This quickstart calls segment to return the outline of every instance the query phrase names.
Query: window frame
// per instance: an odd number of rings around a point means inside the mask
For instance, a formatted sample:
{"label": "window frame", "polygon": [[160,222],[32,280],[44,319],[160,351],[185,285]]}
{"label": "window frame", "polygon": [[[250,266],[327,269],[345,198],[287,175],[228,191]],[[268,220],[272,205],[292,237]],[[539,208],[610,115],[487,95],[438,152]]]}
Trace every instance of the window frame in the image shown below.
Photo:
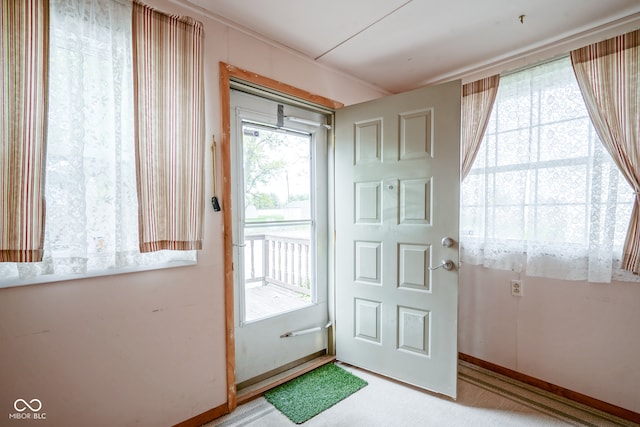
{"label": "window frame", "polygon": [[[329,246],[328,240],[329,218],[327,209],[329,197],[329,135],[318,137],[319,127],[301,124],[288,123],[279,130],[286,132],[291,132],[308,135],[310,142],[310,205],[311,218],[303,220],[283,221],[287,224],[308,224],[311,228],[311,265],[310,273],[312,282],[311,304],[316,305],[320,302],[325,302],[328,296]],[[232,81],[231,90],[236,90],[269,102],[284,104],[289,107],[298,108],[323,115],[330,121],[332,116],[332,112],[290,99],[279,97],[259,89],[246,87],[242,82]],[[233,251],[243,264],[235,267],[234,280],[238,281],[237,286],[243,286],[245,282],[244,274],[245,270],[243,249],[245,242],[244,228],[246,223],[244,215],[244,208],[236,208],[233,214]],[[231,141],[231,175],[233,179],[232,197],[236,200],[237,205],[244,204],[244,172],[241,164],[243,157],[242,145]],[[262,113],[246,108],[238,108],[236,112],[236,132],[240,135],[245,124],[278,130],[273,118]],[[245,304],[244,298],[240,303],[239,324],[244,325],[261,321],[273,316],[263,317],[246,321]],[[277,220],[276,221],[251,222],[252,226],[265,226],[277,224]],[[319,286],[323,286],[325,290],[318,294]],[[318,192],[319,183],[325,183],[319,187],[323,189]]]}
{"label": "window frame", "polygon": [[[512,271],[524,272],[523,265],[513,266],[515,257],[522,256],[522,264],[526,264],[529,255],[526,248],[528,244],[539,244],[549,248],[574,248],[577,253],[589,253],[590,237],[589,233],[591,208],[594,204],[607,207],[606,195],[610,188],[602,184],[600,194],[590,189],[597,181],[611,182],[621,195],[626,183],[614,163],[610,160],[596,133],[585,107],[584,114],[558,120],[543,120],[541,111],[533,112],[535,104],[540,105],[545,88],[539,87],[527,96],[529,116],[539,118],[535,123],[529,121],[523,125],[501,129],[499,120],[501,95],[499,87],[494,107],[477,157],[466,179],[479,179],[483,183],[476,188],[484,194],[484,199],[461,201],[461,211],[466,208],[476,210],[482,217],[483,224],[479,227],[470,227],[461,230],[462,249],[466,245],[468,250],[484,252],[488,244],[497,247],[505,254],[503,261],[490,261],[488,267],[506,269],[504,264],[512,263]],[[532,217],[538,217],[545,207],[574,206],[583,212],[583,230],[578,239],[567,238],[559,241],[541,238],[537,228],[533,229],[533,238],[527,238],[527,232],[538,225],[536,221],[529,223]],[[544,128],[565,122],[576,122],[581,127],[580,121],[587,121],[587,145],[585,153],[573,157],[540,159],[545,142],[542,138]],[[582,167],[585,181],[583,200],[579,201],[557,202],[540,200],[541,173],[564,167]],[[510,163],[499,163],[501,135],[523,130],[527,133],[528,145],[535,144],[535,160],[518,161],[512,158]],[[520,172],[525,176],[526,188],[523,202],[519,203],[516,197],[512,204],[494,200],[500,175],[507,172]],[[495,232],[498,225],[495,214],[498,209],[511,207],[524,208],[520,225],[525,235],[519,238],[507,235],[501,236]],[[612,280],[633,280],[619,269],[625,230],[616,229],[608,231],[613,249],[612,264]],[[620,208],[631,210],[633,200],[618,200],[613,204],[617,207],[615,217],[620,223]],[[515,74],[553,62],[569,59],[565,56],[552,61],[544,62],[510,74]],[[466,259],[468,263],[475,264],[473,256]],[[501,85],[505,83],[506,78],[501,78]],[[571,256],[566,260],[571,263]],[[579,102],[584,102],[580,96]],[[461,213],[461,219],[466,215]]]}
{"label": "window frame", "polygon": [[[124,274],[162,269],[196,265],[198,261],[198,253],[195,249],[188,251],[180,251],[180,255],[185,256],[178,256],[178,251],[161,251],[166,252],[173,252],[177,255],[173,260],[164,256],[158,262],[133,265],[119,265],[93,269],[80,273],[40,273],[51,268],[48,263],[54,264],[54,261],[44,261],[40,263],[28,263],[41,265],[34,274],[23,278],[20,277],[20,268],[23,263],[0,263],[0,272],[3,266],[15,265],[15,268],[7,267],[13,271],[17,270],[19,275],[4,276],[0,277],[0,289],[35,284],[51,283],[89,278]],[[101,34],[108,30],[110,35],[116,35],[116,39],[128,35],[124,32],[117,33],[119,29],[129,29],[128,37],[131,44],[126,54],[130,57],[121,58],[128,62],[131,67],[130,74],[125,73],[122,75],[131,80],[123,85],[133,90],[133,33],[131,32],[132,6],[128,4],[115,2],[115,6],[123,9],[118,9],[118,13],[128,12],[127,18],[116,22],[116,29],[106,25],[96,17],[97,22],[93,24],[100,29]],[[83,39],[90,38],[90,42],[82,45],[82,51],[83,57],[88,56],[102,59],[113,57],[104,54],[105,50],[110,50],[110,46],[104,46],[101,40],[97,36],[93,37],[91,32],[82,35]],[[64,35],[70,32],[68,19],[66,15],[60,12],[57,20],[52,18],[51,22],[60,22],[61,27],[51,27],[49,32]],[[134,134],[134,126],[131,125],[131,158],[119,158],[120,163],[130,163],[135,169]],[[84,147],[84,153],[79,156],[84,160],[100,160],[99,155],[91,148],[96,146]],[[87,246],[84,259],[89,260],[99,258],[99,252]],[[143,253],[136,247],[137,255],[144,257],[154,257]],[[122,114],[130,113],[133,121],[133,105],[131,105],[131,111],[125,110]],[[47,149],[47,156],[55,156],[59,154]],[[49,55],[55,54],[50,43]],[[66,51],[67,45],[62,45],[58,49]],[[45,172],[45,194],[48,180],[46,178],[47,172]],[[111,202],[111,207],[116,205],[119,201],[115,200]],[[138,212],[130,217],[138,219]],[[115,222],[119,221],[121,216],[116,215]],[[53,68],[50,64],[48,72],[51,73]],[[133,103],[133,91],[129,102]],[[45,260],[49,250],[45,248]],[[82,66],[86,66],[85,61],[80,61]],[[49,221],[45,212],[45,223]],[[48,137],[51,138],[51,132],[47,131]],[[76,81],[72,76],[69,80]],[[49,113],[48,121],[52,120]],[[115,206],[112,210],[117,213]],[[52,15],[57,12],[51,10]],[[51,93],[51,84],[48,89]],[[119,44],[117,48],[123,48]],[[90,75],[89,71],[84,74]],[[129,8],[126,12],[124,8]],[[47,122],[47,127],[51,126]]]}

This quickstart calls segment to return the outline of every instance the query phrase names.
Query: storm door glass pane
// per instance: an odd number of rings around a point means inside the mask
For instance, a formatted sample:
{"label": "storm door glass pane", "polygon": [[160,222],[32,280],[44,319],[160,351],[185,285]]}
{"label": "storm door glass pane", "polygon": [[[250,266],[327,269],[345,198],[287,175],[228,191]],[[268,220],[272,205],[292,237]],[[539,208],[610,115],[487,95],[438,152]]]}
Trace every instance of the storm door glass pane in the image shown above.
{"label": "storm door glass pane", "polygon": [[244,321],[249,322],[305,307],[312,303],[315,291],[314,286],[314,222],[312,188],[311,135],[266,127],[250,123],[243,123],[244,209],[243,227],[244,237]]}

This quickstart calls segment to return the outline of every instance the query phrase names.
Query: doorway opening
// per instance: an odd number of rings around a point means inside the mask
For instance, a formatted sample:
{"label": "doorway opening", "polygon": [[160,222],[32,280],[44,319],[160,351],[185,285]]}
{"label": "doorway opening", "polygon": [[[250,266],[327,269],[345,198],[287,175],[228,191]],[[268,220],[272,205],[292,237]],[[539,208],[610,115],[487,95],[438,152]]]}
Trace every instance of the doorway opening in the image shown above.
{"label": "doorway opening", "polygon": [[[225,63],[220,61],[220,65],[221,121],[221,126],[224,131],[221,136],[222,166],[222,177],[232,177],[231,146],[232,136],[230,132],[232,119],[231,98],[231,87],[239,84],[254,88],[271,93],[275,98],[284,98],[288,101],[317,107],[329,114],[344,105],[332,100],[291,86],[283,83]],[[223,208],[224,241],[225,299],[226,341],[226,355],[227,409],[232,412],[238,404],[236,384],[242,381],[237,374],[240,354],[236,351],[236,344],[237,338],[235,326],[239,319],[236,304],[236,279],[234,275],[234,253],[237,247],[234,243],[235,236],[233,232],[234,222],[234,212],[231,208],[232,194],[231,179],[224,179],[223,184],[223,200],[227,208]],[[328,304],[323,310],[332,312],[333,304]],[[245,393],[243,399],[249,399],[254,395]],[[267,319],[277,320],[283,316],[273,316]],[[331,335],[328,340],[330,349],[333,339]]]}
{"label": "doorway opening", "polygon": [[329,316],[328,285],[329,226],[328,221],[328,163],[331,113],[272,96],[234,81],[230,93],[230,137],[231,193],[234,281],[235,384],[243,395],[246,388],[271,380],[276,375],[327,353]]}

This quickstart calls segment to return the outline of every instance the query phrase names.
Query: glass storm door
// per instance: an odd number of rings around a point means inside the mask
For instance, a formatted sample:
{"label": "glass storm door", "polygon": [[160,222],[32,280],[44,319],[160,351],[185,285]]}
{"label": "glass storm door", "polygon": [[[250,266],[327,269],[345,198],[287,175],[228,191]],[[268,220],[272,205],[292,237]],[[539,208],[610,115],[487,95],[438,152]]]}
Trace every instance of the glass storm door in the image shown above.
{"label": "glass storm door", "polygon": [[327,243],[326,181],[327,160],[326,127],[319,125],[326,119],[321,114],[232,89],[231,94],[231,138],[232,144],[234,235],[236,378],[239,387],[253,379],[269,376],[280,368],[324,351],[327,347],[326,326],[327,320]]}

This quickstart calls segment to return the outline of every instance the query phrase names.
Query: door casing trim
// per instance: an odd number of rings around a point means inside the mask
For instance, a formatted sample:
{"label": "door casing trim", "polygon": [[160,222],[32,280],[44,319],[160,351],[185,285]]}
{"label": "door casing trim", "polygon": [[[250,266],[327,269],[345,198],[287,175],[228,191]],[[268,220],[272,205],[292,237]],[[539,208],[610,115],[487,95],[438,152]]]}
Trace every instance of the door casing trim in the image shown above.
{"label": "door casing trim", "polygon": [[230,123],[230,89],[232,80],[240,80],[289,97],[300,99],[307,103],[314,104],[332,110],[342,108],[344,104],[303,90],[275,80],[234,66],[221,61],[219,65],[219,85],[221,104],[221,133],[219,137],[222,154],[222,178],[223,228],[224,276],[226,360],[227,408],[230,413],[237,407],[237,396],[235,372],[236,364],[235,356],[234,295],[234,288],[232,230],[233,218],[231,207],[232,192],[231,188]]}

